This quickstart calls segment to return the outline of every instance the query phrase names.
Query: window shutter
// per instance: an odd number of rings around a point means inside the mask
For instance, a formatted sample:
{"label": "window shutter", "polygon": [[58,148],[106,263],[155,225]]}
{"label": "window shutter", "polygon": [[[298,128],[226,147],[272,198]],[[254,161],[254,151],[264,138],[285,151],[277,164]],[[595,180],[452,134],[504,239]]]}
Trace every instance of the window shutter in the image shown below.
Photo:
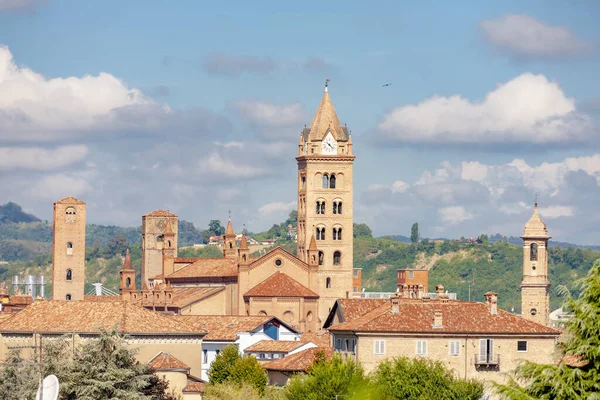
{"label": "window shutter", "polygon": [[427,341],[423,341],[423,354],[426,354],[424,355],[428,354],[427,343]]}
{"label": "window shutter", "polygon": [[491,361],[493,359],[493,355],[494,353],[493,349],[494,349],[493,343],[493,339],[489,339],[488,342],[488,347],[489,345],[488,353]]}
{"label": "window shutter", "polygon": [[486,361],[487,347],[487,340],[485,339],[480,339],[479,352],[479,360],[480,362],[484,362]]}

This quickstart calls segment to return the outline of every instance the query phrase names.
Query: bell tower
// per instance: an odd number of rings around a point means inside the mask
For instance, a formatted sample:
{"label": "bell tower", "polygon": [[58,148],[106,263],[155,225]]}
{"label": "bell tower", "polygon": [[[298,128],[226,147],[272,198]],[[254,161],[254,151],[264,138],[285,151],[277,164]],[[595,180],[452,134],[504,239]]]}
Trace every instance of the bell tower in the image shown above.
{"label": "bell tower", "polygon": [[53,290],[52,299],[57,300],[83,300],[85,279],[85,246],[86,224],[86,203],[73,197],[68,197],[54,203],[53,234],[52,254],[53,262]]}
{"label": "bell tower", "polygon": [[[351,295],[353,287],[353,165],[355,157],[352,153],[352,143],[349,128],[341,125],[329,95],[327,78],[324,92],[310,128],[304,128],[300,136],[299,151],[297,158],[298,170],[298,228],[297,257],[310,264],[310,256],[316,253],[318,261],[318,287],[314,289],[319,295],[319,316],[323,322],[336,300]],[[316,249],[308,247],[314,234]]]}
{"label": "bell tower", "polygon": [[548,279],[548,261],[547,248],[550,237],[547,231],[546,224],[543,222],[538,213],[537,200],[534,206],[533,215],[525,225],[524,233],[521,237],[523,240],[523,280],[521,284],[521,292],[522,300],[521,313],[524,318],[544,325],[549,325],[550,301],[550,283]]}

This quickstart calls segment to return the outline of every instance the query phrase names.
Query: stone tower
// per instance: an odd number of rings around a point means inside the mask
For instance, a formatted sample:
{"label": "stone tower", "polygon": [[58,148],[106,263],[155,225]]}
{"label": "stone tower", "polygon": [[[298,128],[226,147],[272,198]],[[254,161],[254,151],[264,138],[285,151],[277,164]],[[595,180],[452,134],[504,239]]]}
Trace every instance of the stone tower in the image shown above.
{"label": "stone tower", "polygon": [[323,322],[336,299],[348,297],[352,293],[353,261],[353,163],[355,158],[352,154],[352,142],[349,129],[341,125],[330,98],[326,80],[325,91],[310,127],[303,130],[300,138],[298,160],[298,224],[297,257],[309,263],[308,248],[313,234],[316,239],[316,246],[318,250],[319,280],[317,291],[320,297],[319,316]]}
{"label": "stone tower", "polygon": [[223,246],[223,254],[225,258],[234,258],[238,257],[238,253],[236,245],[236,235],[234,231],[232,225],[230,218],[227,225],[225,234],[223,236],[224,241]]}
{"label": "stone tower", "polygon": [[142,217],[142,283],[148,285],[149,278],[162,274],[163,268],[163,259],[164,237],[167,226],[167,222],[170,222],[171,228],[173,232],[173,237],[171,245],[174,250],[173,257],[177,257],[178,221],[178,216],[166,210],[158,210],[147,214]]}
{"label": "stone tower", "polygon": [[541,219],[538,213],[537,201],[534,207],[533,215],[525,225],[524,233],[521,237],[523,240],[523,280],[521,284],[522,307],[522,316],[527,319],[545,325],[549,325],[550,301],[550,284],[548,278],[548,262],[547,247],[550,237],[547,231],[546,225]]}
{"label": "stone tower", "polygon": [[54,203],[52,256],[53,260],[53,300],[83,300],[84,296],[85,272],[85,244],[86,222],[86,203],[73,197],[68,197]]}
{"label": "stone tower", "polygon": [[125,257],[122,268],[120,272],[120,279],[119,292],[123,300],[130,300],[130,294],[133,292],[137,292],[135,280],[135,271],[132,265],[131,260],[130,253],[129,249],[127,249]]}

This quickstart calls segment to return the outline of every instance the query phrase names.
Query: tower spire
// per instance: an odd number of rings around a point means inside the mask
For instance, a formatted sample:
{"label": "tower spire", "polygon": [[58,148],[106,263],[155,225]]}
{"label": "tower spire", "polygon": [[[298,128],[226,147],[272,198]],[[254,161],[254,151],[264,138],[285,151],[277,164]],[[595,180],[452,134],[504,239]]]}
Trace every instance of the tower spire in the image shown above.
{"label": "tower spire", "polygon": [[125,270],[129,270],[133,269],[130,254],[130,252],[129,247],[126,251],[125,259],[124,260],[122,269]]}

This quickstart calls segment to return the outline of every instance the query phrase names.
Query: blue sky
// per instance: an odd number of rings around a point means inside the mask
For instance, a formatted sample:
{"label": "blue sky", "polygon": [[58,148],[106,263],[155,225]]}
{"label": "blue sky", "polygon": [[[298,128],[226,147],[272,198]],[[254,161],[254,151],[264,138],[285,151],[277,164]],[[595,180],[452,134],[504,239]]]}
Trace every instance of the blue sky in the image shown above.
{"label": "blue sky", "polygon": [[561,2],[534,1],[460,2],[409,1],[397,2],[304,2],[287,6],[277,2],[209,2],[107,1],[0,0],[0,193],[0,202],[16,201],[35,214],[50,219],[53,201],[72,194],[88,202],[90,222],[137,225],[143,213],[165,207],[202,227],[213,217],[225,219],[230,208],[235,223],[257,231],[282,220],[295,205],[295,158],[298,135],[304,124],[309,125],[322,93],[324,78],[331,78],[330,92],[340,119],[352,128],[355,152],[355,215],[358,222],[368,222],[377,234],[408,234],[412,222],[419,221],[424,236],[470,236],[485,232],[518,235],[529,216],[534,193],[539,193],[541,213],[555,239],[588,244],[600,244],[600,212],[595,204],[600,197],[600,157],[597,120],[600,112],[600,58],[598,52],[600,3],[587,1]]}

